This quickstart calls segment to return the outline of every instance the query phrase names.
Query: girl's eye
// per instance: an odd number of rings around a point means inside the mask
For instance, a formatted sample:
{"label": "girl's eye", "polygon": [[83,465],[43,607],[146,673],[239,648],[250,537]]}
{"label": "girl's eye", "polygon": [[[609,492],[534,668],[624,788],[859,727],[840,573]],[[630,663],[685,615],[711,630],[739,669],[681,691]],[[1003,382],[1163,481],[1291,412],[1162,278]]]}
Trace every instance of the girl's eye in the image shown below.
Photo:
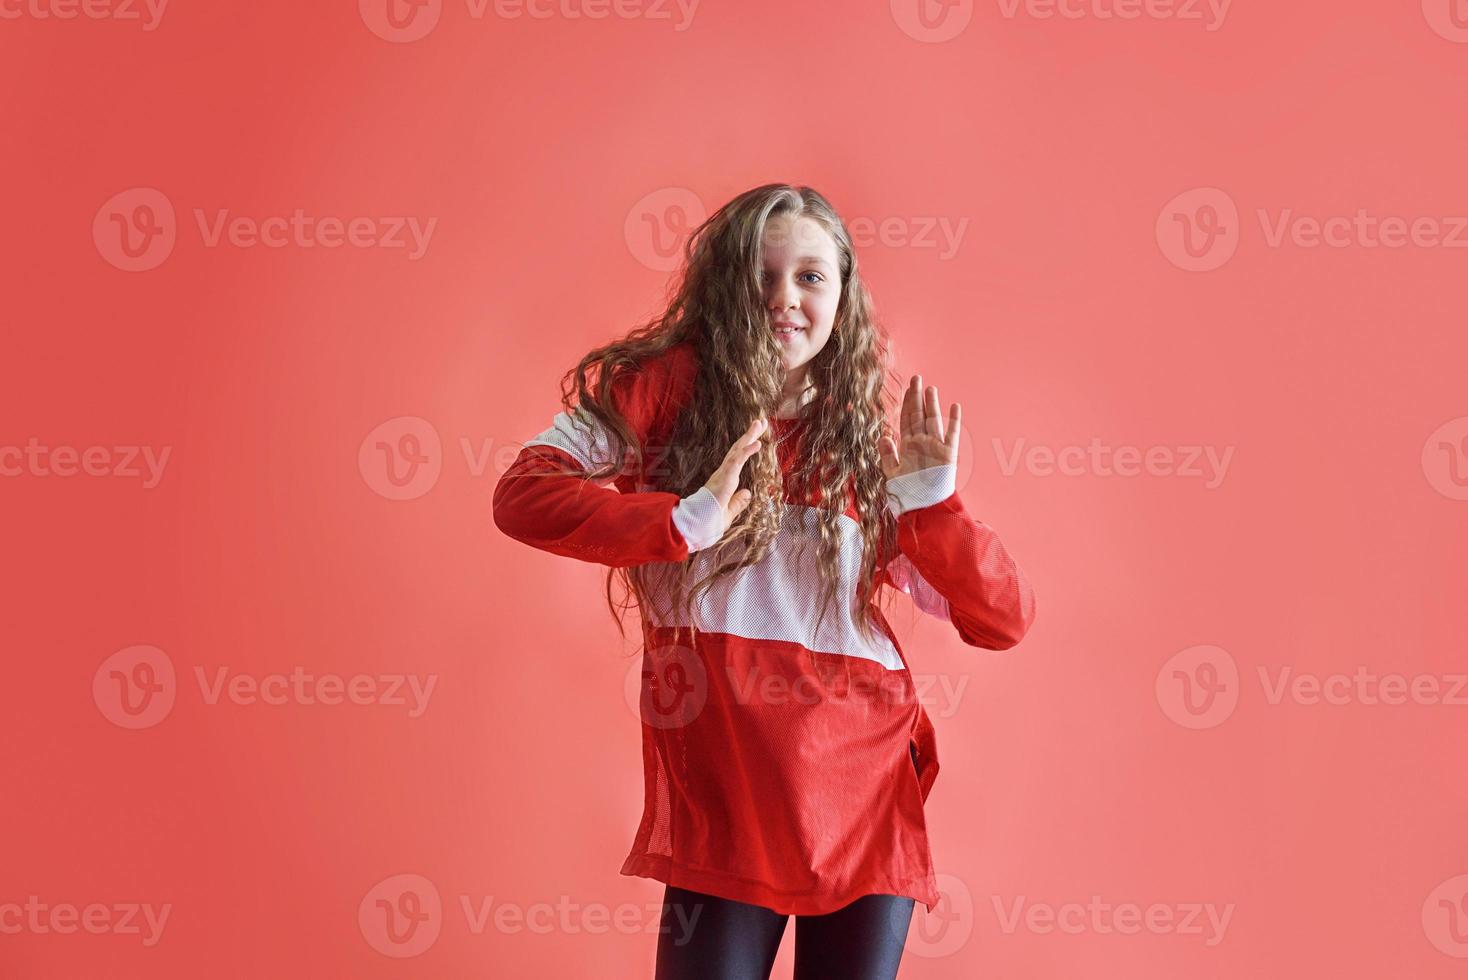
{"label": "girl's eye", "polygon": [[814,277],[816,282],[822,281],[822,277],[817,273],[813,272],[809,272],[802,275],[808,275]]}

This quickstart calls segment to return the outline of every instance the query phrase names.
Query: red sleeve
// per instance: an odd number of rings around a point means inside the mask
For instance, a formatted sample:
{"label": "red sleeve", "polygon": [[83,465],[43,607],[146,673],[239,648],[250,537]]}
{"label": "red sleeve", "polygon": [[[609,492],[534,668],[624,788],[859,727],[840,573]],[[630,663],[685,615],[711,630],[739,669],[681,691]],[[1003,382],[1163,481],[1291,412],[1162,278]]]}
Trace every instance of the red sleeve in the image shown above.
{"label": "red sleeve", "polygon": [[[615,567],[633,566],[655,561],[682,562],[696,547],[707,546],[711,528],[718,532],[717,502],[706,488],[686,498],[665,491],[620,492],[608,484],[636,487],[642,482],[633,474],[620,472],[593,482],[581,475],[611,459],[611,437],[590,414],[577,410],[559,412],[550,427],[526,442],[513,464],[499,478],[492,497],[494,524],[509,537],[550,553]],[[667,407],[676,386],[670,372],[678,363],[669,355],[634,372],[621,374],[611,385],[611,396],[646,455],[654,440],[666,437]]]}
{"label": "red sleeve", "polygon": [[912,596],[919,607],[934,615],[945,615],[967,645],[1001,651],[1016,645],[1028,631],[1035,617],[1035,601],[1031,584],[992,528],[969,515],[954,487],[955,463],[894,477],[888,481],[889,507],[897,516],[897,553],[884,565],[885,580]]}

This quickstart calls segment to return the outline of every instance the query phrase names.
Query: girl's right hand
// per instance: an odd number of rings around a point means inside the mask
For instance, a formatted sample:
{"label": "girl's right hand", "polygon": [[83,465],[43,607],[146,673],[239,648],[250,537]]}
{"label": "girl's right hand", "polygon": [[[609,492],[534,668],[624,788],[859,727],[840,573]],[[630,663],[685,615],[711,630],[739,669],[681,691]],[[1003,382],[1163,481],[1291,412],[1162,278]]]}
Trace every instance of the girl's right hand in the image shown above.
{"label": "girl's right hand", "polygon": [[745,431],[727,452],[721,463],[702,487],[680,500],[672,514],[672,520],[686,542],[689,554],[716,544],[752,499],[752,490],[738,488],[742,467],[759,449],[761,436],[769,424],[765,418],[757,418]]}
{"label": "girl's right hand", "polygon": [[761,436],[769,425],[765,418],[756,418],[727,452],[721,464],[711,475],[704,485],[718,500],[723,521],[719,534],[723,534],[752,499],[752,491],[747,488],[739,489],[738,485],[744,464],[759,450]]}

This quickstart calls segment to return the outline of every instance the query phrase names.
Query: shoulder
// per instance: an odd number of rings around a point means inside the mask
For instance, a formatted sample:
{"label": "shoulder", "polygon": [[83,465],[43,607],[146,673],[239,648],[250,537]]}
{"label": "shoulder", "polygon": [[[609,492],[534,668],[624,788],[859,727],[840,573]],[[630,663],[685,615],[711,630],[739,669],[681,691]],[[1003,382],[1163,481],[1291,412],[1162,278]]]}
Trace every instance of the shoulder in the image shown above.
{"label": "shoulder", "polygon": [[611,391],[619,409],[639,432],[664,434],[671,429],[672,420],[691,400],[699,363],[697,351],[692,342],[685,340],[618,371],[611,381]]}

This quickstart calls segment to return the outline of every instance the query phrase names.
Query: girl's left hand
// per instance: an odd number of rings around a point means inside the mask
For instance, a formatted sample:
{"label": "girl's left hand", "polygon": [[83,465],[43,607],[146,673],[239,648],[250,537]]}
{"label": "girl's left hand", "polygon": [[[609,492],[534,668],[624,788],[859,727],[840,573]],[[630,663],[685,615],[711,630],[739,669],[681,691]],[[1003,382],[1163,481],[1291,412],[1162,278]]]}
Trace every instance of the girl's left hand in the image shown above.
{"label": "girl's left hand", "polygon": [[958,402],[952,404],[946,427],[940,411],[937,386],[929,386],[924,390],[920,374],[914,374],[905,392],[900,413],[901,450],[888,435],[878,440],[884,474],[890,478],[922,469],[957,462],[962,411]]}

